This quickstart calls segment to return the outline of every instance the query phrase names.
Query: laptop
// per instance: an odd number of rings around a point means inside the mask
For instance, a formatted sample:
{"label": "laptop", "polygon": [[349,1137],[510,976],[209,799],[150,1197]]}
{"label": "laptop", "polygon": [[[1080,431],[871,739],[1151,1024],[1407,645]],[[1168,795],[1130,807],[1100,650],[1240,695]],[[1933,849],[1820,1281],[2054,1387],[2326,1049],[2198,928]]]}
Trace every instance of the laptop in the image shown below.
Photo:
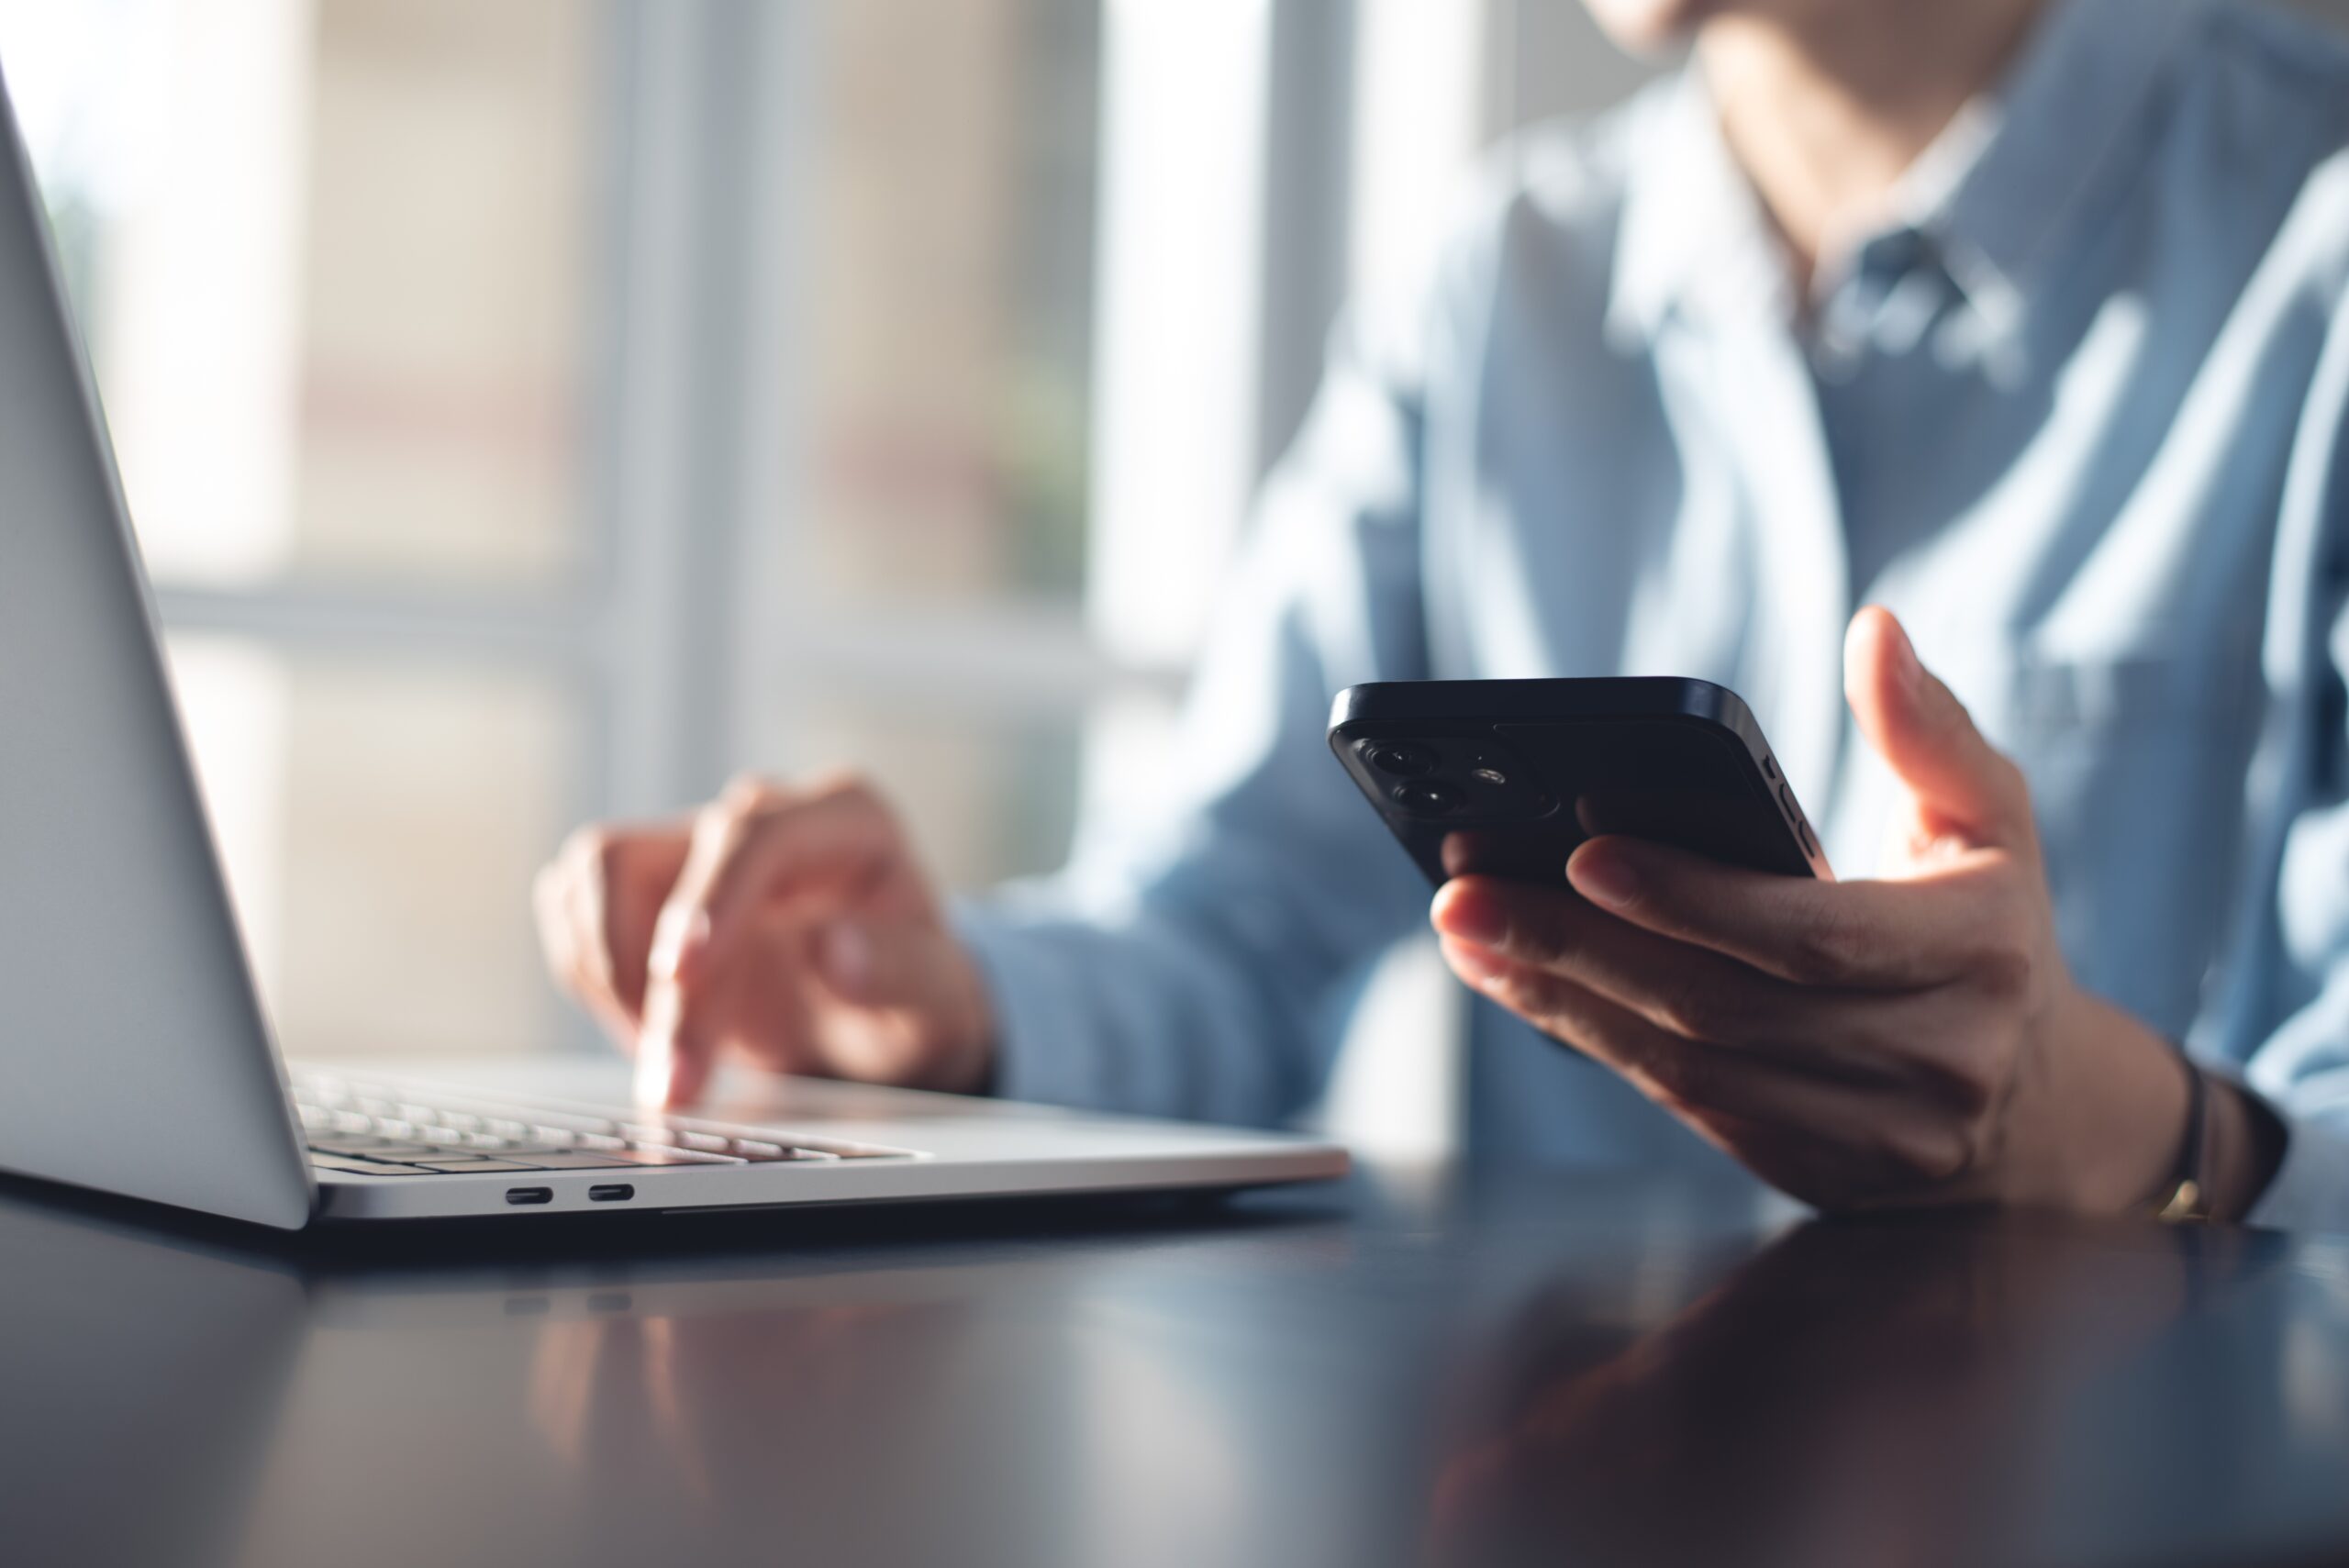
{"label": "laptop", "polygon": [[1337,1176],[1346,1168],[1341,1150],[1307,1139],[733,1072],[693,1115],[636,1109],[618,1059],[390,1060],[318,1067],[283,1059],[255,986],[195,780],[89,368],[75,334],[23,139],[0,82],[0,1170],[290,1229],[328,1222],[882,1202],[1244,1186]]}

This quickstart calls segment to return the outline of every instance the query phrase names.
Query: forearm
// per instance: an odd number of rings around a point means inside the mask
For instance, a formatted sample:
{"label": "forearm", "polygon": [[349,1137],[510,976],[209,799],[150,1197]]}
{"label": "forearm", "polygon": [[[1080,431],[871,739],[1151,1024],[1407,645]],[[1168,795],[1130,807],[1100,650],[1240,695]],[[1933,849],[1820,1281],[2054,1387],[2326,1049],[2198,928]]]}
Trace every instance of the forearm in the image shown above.
{"label": "forearm", "polygon": [[2100,999],[2080,995],[2068,1036],[2065,1075],[2073,1081],[2049,1103],[2067,1106],[2076,1120],[2052,1146],[2069,1151],[2060,1180],[2065,1207],[2094,1213],[2145,1212],[2165,1205],[2182,1178],[2191,1177],[2201,1189],[2199,1208],[2216,1221],[2239,1222],[2253,1209],[2280,1162],[2285,1135],[2281,1120],[2251,1093],[2225,1078],[2204,1073],[2200,1151],[2187,1171],[2192,1104],[2188,1074],[2201,1071],[2148,1027]]}
{"label": "forearm", "polygon": [[1304,1007],[1282,999],[1292,987],[1254,970],[1245,957],[1162,921],[1116,922],[967,906],[957,911],[956,926],[975,957],[990,995],[996,1031],[991,1089],[1006,1097],[1126,1113],[1265,1125],[1275,1123],[1310,1097],[1321,1065]]}

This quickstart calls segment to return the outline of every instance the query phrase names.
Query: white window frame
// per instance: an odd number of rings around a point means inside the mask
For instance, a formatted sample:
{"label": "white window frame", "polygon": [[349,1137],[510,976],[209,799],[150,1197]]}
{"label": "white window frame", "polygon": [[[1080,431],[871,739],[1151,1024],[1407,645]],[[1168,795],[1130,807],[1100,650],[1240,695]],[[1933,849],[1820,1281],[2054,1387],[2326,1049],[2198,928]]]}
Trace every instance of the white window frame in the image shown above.
{"label": "white window frame", "polygon": [[[554,681],[573,700],[580,738],[568,810],[575,817],[664,814],[708,795],[737,764],[751,734],[794,731],[793,717],[831,689],[943,699],[980,717],[1081,725],[1132,696],[1162,706],[1179,684],[1256,483],[1292,433],[1316,381],[1327,326],[1372,241],[1433,218],[1441,181],[1375,179],[1355,103],[1379,101],[1381,127],[1481,140],[1495,97],[1492,12],[1518,0],[1214,0],[1212,48],[1167,48],[1168,0],[1104,0],[1104,177],[1147,175],[1190,193],[1180,224],[1110,189],[1100,198],[1091,562],[1084,602],[849,610],[823,602],[791,517],[806,453],[790,437],[804,390],[794,375],[806,164],[819,61],[813,7],[748,0],[582,0],[596,6],[606,39],[596,291],[584,487],[588,565],[545,591],[446,591],[316,585],[165,586],[158,595],[167,625],[291,650],[395,660],[504,664]],[[1197,264],[1230,274],[1197,332],[1151,333],[1146,267],[1167,245],[1193,247]],[[1446,38],[1438,57],[1475,62],[1475,83],[1392,70],[1398,49],[1428,49],[1431,28]],[[1215,98],[1242,110],[1218,138],[1182,123],[1187,107]],[[1162,471],[1150,453],[1166,443],[1213,458]],[[1099,726],[1095,748],[1115,747],[1126,726]],[[1191,409],[1153,394],[1179,383]],[[578,1023],[566,1039],[584,1049],[593,1030]],[[791,755],[786,767],[843,760]]]}

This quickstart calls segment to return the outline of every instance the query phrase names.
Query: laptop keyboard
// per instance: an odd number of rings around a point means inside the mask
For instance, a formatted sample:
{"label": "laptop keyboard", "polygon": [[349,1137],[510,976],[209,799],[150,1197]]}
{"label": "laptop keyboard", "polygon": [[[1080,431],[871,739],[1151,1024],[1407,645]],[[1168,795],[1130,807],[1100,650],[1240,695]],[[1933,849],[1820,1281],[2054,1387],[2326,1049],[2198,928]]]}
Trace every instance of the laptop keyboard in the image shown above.
{"label": "laptop keyboard", "polygon": [[303,1073],[293,1083],[294,1098],[314,1167],[321,1172],[383,1176],[440,1173],[495,1173],[921,1158],[916,1151],[647,1114],[627,1121],[544,1106],[499,1103],[396,1085]]}

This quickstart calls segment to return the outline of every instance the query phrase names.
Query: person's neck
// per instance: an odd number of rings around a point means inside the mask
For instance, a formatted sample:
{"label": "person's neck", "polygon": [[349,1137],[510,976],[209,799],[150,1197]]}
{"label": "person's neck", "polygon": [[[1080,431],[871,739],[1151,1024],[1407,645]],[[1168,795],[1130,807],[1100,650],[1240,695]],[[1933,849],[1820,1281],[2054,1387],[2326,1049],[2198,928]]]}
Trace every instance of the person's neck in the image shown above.
{"label": "person's neck", "polygon": [[1920,0],[1896,5],[1822,1],[1798,20],[1726,16],[1706,25],[1698,40],[1698,57],[1720,115],[1724,139],[1787,241],[1796,284],[1806,292],[1820,262],[1879,222],[1898,180],[1970,99],[1994,83],[2029,28],[2042,0]]}

